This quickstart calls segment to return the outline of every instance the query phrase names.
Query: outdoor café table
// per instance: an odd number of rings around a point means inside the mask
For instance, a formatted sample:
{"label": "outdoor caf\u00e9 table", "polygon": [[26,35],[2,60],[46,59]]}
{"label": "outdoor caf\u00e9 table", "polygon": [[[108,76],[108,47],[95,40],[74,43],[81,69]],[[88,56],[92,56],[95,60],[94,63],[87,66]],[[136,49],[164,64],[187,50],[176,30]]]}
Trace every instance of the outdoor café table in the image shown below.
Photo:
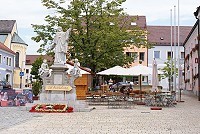
{"label": "outdoor caf\u00e9 table", "polygon": [[173,97],[171,93],[172,92],[166,91],[162,92],[159,92],[156,97],[157,98],[156,101],[157,105],[164,106],[168,106],[166,107],[173,106],[174,106],[173,101]]}

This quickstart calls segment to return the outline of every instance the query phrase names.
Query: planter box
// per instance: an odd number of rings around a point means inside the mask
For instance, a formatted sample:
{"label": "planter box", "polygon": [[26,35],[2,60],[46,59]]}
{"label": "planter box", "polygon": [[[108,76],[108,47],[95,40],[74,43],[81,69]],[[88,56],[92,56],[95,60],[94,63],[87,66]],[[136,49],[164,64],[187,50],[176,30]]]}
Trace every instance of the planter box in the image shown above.
{"label": "planter box", "polygon": [[8,105],[8,101],[1,101],[1,107],[7,107]]}
{"label": "planter box", "polygon": [[162,110],[162,107],[151,107],[151,110]]}
{"label": "planter box", "polygon": [[33,96],[33,100],[39,100],[39,97],[37,96]]}

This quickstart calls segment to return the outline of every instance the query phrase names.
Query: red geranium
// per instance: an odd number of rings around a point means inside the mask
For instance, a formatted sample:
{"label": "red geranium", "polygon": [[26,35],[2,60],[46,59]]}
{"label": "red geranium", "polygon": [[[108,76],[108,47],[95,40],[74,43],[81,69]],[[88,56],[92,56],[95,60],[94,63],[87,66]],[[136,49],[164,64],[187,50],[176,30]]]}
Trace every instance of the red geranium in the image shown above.
{"label": "red geranium", "polygon": [[69,113],[73,112],[73,108],[72,107],[68,107],[67,110],[68,114]]}

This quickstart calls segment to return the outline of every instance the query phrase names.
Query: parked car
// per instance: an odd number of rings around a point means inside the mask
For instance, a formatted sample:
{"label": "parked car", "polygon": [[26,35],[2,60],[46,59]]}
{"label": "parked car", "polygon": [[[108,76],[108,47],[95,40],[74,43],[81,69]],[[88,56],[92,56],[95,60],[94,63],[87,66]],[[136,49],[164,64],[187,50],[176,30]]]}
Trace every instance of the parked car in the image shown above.
{"label": "parked car", "polygon": [[133,84],[129,83],[123,82],[119,82],[113,85],[112,86],[112,90],[118,91],[119,90],[123,87],[131,87],[129,86]]}
{"label": "parked car", "polygon": [[[149,85],[148,82],[142,81],[141,85]],[[140,82],[136,81],[135,80],[134,85],[139,85],[139,83]]]}

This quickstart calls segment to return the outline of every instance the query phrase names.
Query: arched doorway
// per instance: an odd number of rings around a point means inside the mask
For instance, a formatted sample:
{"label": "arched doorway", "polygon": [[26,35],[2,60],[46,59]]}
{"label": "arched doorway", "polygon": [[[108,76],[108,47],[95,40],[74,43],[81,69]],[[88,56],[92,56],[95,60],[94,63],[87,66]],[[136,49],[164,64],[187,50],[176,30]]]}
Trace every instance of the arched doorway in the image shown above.
{"label": "arched doorway", "polygon": [[6,79],[5,77],[6,81],[6,82],[10,83],[10,77],[11,79],[10,74],[6,74]]}

